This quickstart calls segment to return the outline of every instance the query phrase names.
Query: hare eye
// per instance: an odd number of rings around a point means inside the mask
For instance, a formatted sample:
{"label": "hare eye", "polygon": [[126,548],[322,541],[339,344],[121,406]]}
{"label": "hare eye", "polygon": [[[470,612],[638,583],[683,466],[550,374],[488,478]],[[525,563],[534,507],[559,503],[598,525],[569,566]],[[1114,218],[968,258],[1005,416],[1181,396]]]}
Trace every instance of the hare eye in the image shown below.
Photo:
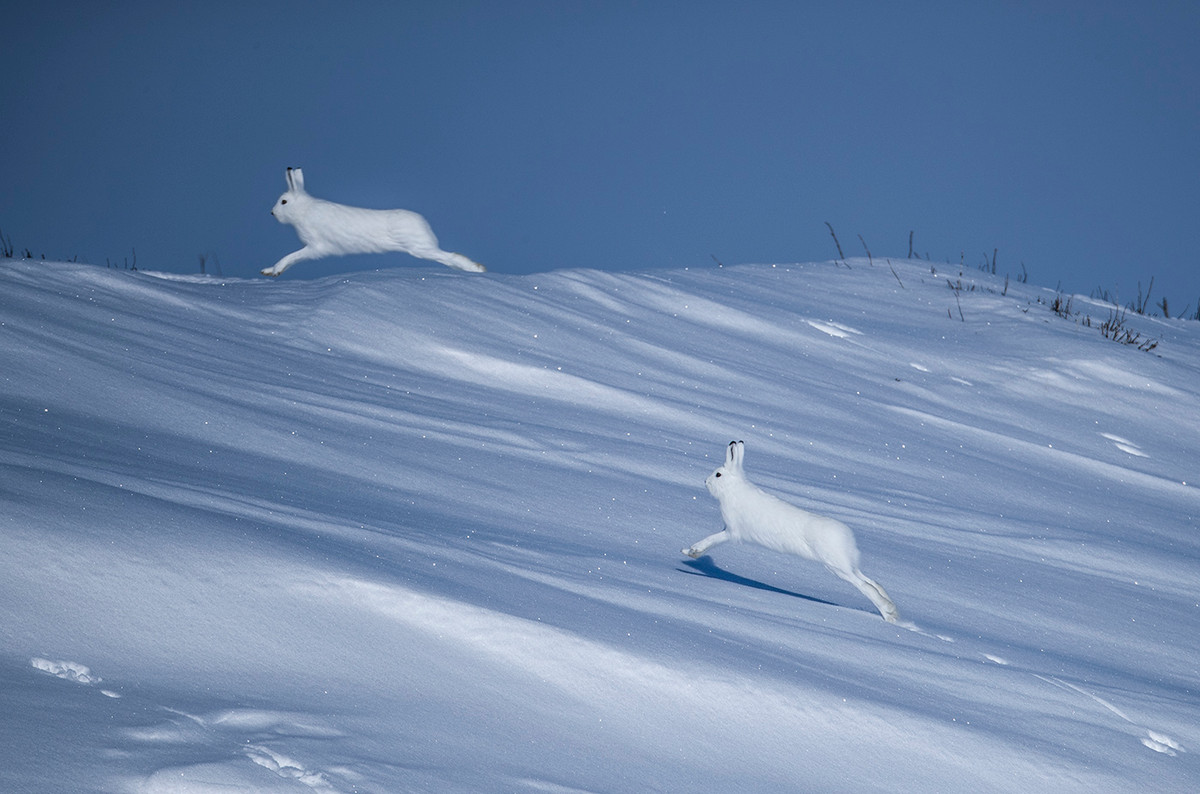
{"label": "hare eye", "polygon": [[722,476],[722,473],[720,472],[716,472],[715,475],[715,477],[719,477],[718,478]]}
{"label": "hare eye", "polygon": [[281,202],[281,204],[286,204],[287,202],[287,200],[286,199],[282,199]]}

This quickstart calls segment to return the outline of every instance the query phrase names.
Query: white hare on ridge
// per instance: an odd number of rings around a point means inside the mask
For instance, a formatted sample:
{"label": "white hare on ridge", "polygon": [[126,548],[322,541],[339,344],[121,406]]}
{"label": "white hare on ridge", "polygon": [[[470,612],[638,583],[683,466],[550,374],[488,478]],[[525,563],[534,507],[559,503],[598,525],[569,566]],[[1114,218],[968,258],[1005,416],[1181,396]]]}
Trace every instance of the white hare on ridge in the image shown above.
{"label": "white hare on ridge", "polygon": [[418,258],[432,260],[456,269],[477,272],[485,272],[485,267],[460,254],[441,250],[437,240],[425,218],[417,213],[402,209],[376,210],[348,206],[315,198],[305,192],[302,169],[288,167],[286,173],[288,189],[276,203],[271,213],[282,223],[293,225],[304,247],[282,258],[274,265],[261,271],[264,275],[277,276],[299,261],[321,258],[326,256],[358,253],[403,252]]}
{"label": "white hare on ridge", "polygon": [[859,570],[859,553],[852,530],[842,522],[805,511],[761,490],[746,478],[743,467],[744,442],[736,441],[729,444],[724,465],[716,469],[706,480],[707,489],[718,501],[725,528],[683,550],[686,555],[697,559],[713,546],[728,541],[746,542],[823,563],[830,572],[853,585],[871,600],[887,622],[899,621],[898,610],[884,589]]}

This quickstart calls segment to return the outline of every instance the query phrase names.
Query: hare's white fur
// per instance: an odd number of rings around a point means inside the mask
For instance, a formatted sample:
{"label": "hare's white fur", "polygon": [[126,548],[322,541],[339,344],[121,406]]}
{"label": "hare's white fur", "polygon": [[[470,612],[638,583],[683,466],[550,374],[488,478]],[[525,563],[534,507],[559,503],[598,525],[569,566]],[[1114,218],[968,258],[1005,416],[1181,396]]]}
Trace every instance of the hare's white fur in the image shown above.
{"label": "hare's white fur", "polygon": [[293,225],[305,247],[284,257],[273,266],[262,270],[263,275],[278,276],[298,261],[355,253],[404,252],[418,258],[431,260],[461,270],[480,272],[486,270],[483,266],[459,254],[441,250],[436,238],[424,217],[417,213],[401,209],[373,210],[339,204],[315,198],[305,192],[302,171],[298,168],[287,168],[286,175],[288,189],[276,203],[271,213],[282,223]]}
{"label": "hare's white fur", "polygon": [[886,621],[895,622],[899,619],[898,610],[883,588],[859,570],[859,553],[852,530],[842,522],[805,511],[761,490],[746,478],[743,467],[744,443],[736,440],[728,445],[725,464],[714,471],[706,480],[707,489],[718,501],[725,528],[683,550],[684,554],[697,559],[713,546],[728,541],[746,542],[823,563],[829,571],[853,585],[871,600]]}

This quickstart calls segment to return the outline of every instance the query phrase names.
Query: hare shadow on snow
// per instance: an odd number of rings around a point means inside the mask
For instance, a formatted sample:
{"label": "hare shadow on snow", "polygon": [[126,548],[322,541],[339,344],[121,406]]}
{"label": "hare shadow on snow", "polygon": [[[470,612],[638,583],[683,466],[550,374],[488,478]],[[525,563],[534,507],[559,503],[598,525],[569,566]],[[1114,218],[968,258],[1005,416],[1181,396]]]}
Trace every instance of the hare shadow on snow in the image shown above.
{"label": "hare shadow on snow", "polygon": [[728,582],[738,585],[797,598],[819,604],[831,606],[843,606],[833,602],[771,585],[730,572],[716,565],[711,556],[705,555],[697,559],[682,560],[682,564],[690,570],[682,568],[676,569],[685,574],[703,576]]}

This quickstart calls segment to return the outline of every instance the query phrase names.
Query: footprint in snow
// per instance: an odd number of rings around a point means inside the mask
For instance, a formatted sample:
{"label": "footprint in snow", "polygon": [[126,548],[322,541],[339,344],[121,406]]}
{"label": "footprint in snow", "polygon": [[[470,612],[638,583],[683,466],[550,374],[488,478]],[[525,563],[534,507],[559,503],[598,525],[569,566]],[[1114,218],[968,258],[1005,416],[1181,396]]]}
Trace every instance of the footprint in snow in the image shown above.
{"label": "footprint in snow", "polygon": [[[909,366],[919,372],[927,374],[931,373],[931,369],[929,367],[919,363],[914,362],[910,362]],[[949,376],[949,379],[953,382],[966,386],[971,387],[974,385],[971,381],[955,376]]]}
{"label": "footprint in snow", "polygon": [[1141,743],[1148,748],[1165,755],[1174,756],[1185,751],[1183,747],[1170,737],[1148,728],[1136,722],[1117,707],[1108,701],[1076,685],[1053,676],[1045,676],[1034,674],[1038,679],[1054,685],[1072,691],[1089,698],[1125,721],[1143,731],[1146,735],[1140,738]]}
{"label": "footprint in snow", "polygon": [[[198,755],[227,754],[231,760],[239,755],[285,779],[293,780],[319,792],[338,792],[325,773],[310,769],[293,758],[267,746],[267,742],[276,744],[289,738],[316,739],[338,736],[339,732],[301,715],[250,709],[231,709],[207,715],[195,715],[167,707],[160,707],[170,716],[165,723],[125,731],[127,738],[153,745],[196,745],[202,750]],[[221,763],[208,762],[189,766],[160,770],[146,780],[145,790],[157,790],[158,782],[170,780],[173,785],[195,783],[202,786],[227,777],[220,769]],[[30,660],[32,667],[49,675],[89,687],[100,683],[102,679],[87,666],[74,661],[58,661],[36,657]],[[106,697],[119,698],[120,694],[107,690],[100,690]]]}
{"label": "footprint in snow", "polygon": [[[205,714],[195,714],[164,707],[163,711],[172,715],[167,722],[126,732],[129,738],[151,744],[191,745],[197,749],[196,757],[207,759],[201,763],[159,769],[144,781],[143,790],[156,791],[162,781],[171,781],[172,785],[185,784],[202,788],[216,780],[253,781],[254,777],[245,766],[247,760],[283,779],[296,782],[320,792],[338,792],[327,772],[311,768],[280,749],[280,744],[341,736],[340,732],[304,715],[253,709],[234,709]],[[354,778],[353,771],[342,769],[342,776]]]}
{"label": "footprint in snow", "polygon": [[1148,736],[1141,739],[1142,744],[1151,749],[1171,756],[1176,756],[1178,752],[1183,752],[1183,748],[1179,744],[1169,737],[1151,730],[1147,729]]}
{"label": "footprint in snow", "polygon": [[[1148,728],[1136,722],[1110,702],[1076,685],[1053,676],[1045,676],[1033,672],[1034,677],[1047,683],[1089,698],[1117,716],[1146,734],[1140,738],[1141,744],[1150,749],[1169,756],[1176,756],[1186,750],[1171,737]],[[930,634],[911,623],[900,623],[901,627],[948,642],[954,642],[953,638],[947,636]],[[981,654],[987,661],[1000,666],[1007,666],[1011,663],[1005,658],[989,653]]]}
{"label": "footprint in snow", "polygon": [[[33,667],[56,677],[84,685],[89,686],[99,683],[102,679],[92,673],[89,667],[72,661],[54,661],[42,658],[34,658],[30,660]],[[102,694],[114,698],[119,698],[120,694],[107,690],[101,690]]]}
{"label": "footprint in snow", "polygon": [[288,757],[264,746],[254,745],[249,745],[242,750],[251,761],[273,772],[282,778],[295,780],[317,791],[336,792],[324,774],[306,769],[303,765]]}
{"label": "footprint in snow", "polygon": [[954,643],[955,641],[952,637],[944,635],[928,632],[915,623],[909,620],[901,619],[892,624],[895,628],[901,628],[921,635],[927,637],[949,643]]}
{"label": "footprint in snow", "polygon": [[806,321],[812,327],[831,336],[839,338],[846,338],[852,335],[861,335],[862,332],[848,326],[830,321],[826,322],[811,320]]}
{"label": "footprint in snow", "polygon": [[1102,436],[1115,444],[1118,449],[1131,455],[1138,457],[1149,457],[1149,455],[1143,452],[1138,445],[1126,439],[1116,435],[1108,433],[1101,433]]}

